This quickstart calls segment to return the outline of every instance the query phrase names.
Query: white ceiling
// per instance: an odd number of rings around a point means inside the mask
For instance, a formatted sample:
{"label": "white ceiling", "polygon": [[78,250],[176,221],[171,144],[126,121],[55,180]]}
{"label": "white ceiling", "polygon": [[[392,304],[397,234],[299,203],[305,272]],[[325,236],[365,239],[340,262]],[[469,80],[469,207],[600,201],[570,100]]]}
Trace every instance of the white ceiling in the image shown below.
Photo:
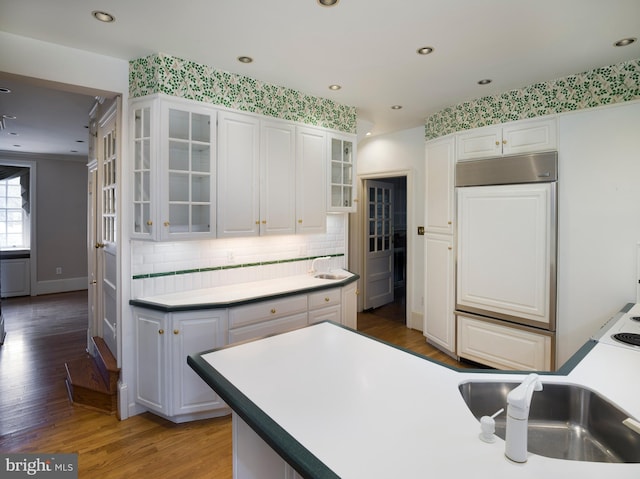
{"label": "white ceiling", "polygon": [[[0,0],[0,30],[15,34],[129,60],[161,52],[357,107],[358,118],[372,124],[374,135],[423,125],[426,117],[450,105],[640,57],[640,41],[619,49],[612,44],[623,37],[640,37],[640,0],[342,0],[333,8],[320,7],[316,0],[185,0],[181,2],[162,0]],[[39,92],[14,90],[23,97],[10,104],[5,95],[0,95],[0,113],[18,116],[7,125],[23,128],[18,143],[4,131],[0,133],[0,149],[16,150],[12,145],[21,143],[20,151],[38,151],[46,145],[54,152],[70,152],[69,143],[78,140],[78,128],[86,126],[87,97],[78,98],[66,93],[40,100]],[[103,10],[115,15],[116,22],[109,24],[98,23],[91,15],[92,10]],[[435,49],[431,55],[419,56],[415,50],[426,45]],[[243,55],[254,57],[252,64],[240,64],[236,57]],[[69,132],[55,131],[54,126],[71,121]],[[479,87],[477,80],[491,78],[493,83]],[[329,91],[330,84],[341,84],[341,91]],[[66,144],[54,147],[53,139],[64,139]],[[391,110],[391,105],[403,105],[401,110]],[[75,109],[81,110],[75,120]]]}

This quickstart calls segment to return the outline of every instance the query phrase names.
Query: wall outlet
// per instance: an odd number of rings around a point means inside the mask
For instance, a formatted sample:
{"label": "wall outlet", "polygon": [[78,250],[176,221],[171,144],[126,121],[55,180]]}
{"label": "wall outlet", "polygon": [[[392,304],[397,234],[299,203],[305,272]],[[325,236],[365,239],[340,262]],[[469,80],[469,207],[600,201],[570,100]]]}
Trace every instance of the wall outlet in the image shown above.
{"label": "wall outlet", "polygon": [[56,267],[56,275],[61,275],[62,273],[62,267]]}

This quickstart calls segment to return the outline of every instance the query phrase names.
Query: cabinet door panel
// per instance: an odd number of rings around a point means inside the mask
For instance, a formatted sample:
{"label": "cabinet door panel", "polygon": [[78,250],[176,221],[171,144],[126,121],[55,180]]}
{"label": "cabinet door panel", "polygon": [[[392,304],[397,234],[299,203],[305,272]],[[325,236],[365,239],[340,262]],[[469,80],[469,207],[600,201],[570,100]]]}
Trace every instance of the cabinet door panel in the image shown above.
{"label": "cabinet door panel", "polygon": [[326,134],[320,130],[298,127],[296,134],[296,175],[297,179],[296,204],[296,233],[316,234],[326,232],[326,216],[327,212],[326,199],[326,165],[327,161],[326,154]]}
{"label": "cabinet door panel", "polygon": [[456,147],[458,160],[462,160],[477,159],[486,157],[497,156],[502,153],[502,134],[501,127],[491,127],[487,128],[481,128],[467,132],[461,133],[457,135]]}
{"label": "cabinet door panel", "polygon": [[287,123],[262,121],[260,130],[261,152],[260,199],[260,217],[261,221],[260,230],[260,235],[279,234],[295,234],[296,187],[295,126]]}
{"label": "cabinet door panel", "polygon": [[427,172],[426,188],[427,192],[427,220],[426,225],[427,233],[438,233],[451,234],[453,230],[453,218],[454,212],[453,203],[455,161],[454,152],[454,141],[452,137],[443,140],[429,143],[426,148]]}
{"label": "cabinet door panel", "polygon": [[229,344],[247,340],[250,340],[288,331],[308,325],[308,313],[302,313],[273,320],[265,321],[260,323],[229,330]]}
{"label": "cabinet door panel", "polygon": [[557,148],[557,128],[555,119],[546,119],[537,121],[530,121],[519,123],[505,125],[503,129],[503,154],[507,155],[537,151],[553,150]]}
{"label": "cabinet door panel", "polygon": [[[196,412],[223,407],[223,402],[214,392],[193,370],[187,363],[187,356],[222,346],[225,341],[223,323],[227,312],[223,313],[209,313],[202,317],[193,317],[194,313],[185,313],[183,319],[178,318],[173,320],[172,340],[173,356],[173,377],[175,381],[173,385],[173,415]],[[198,316],[203,316],[203,312],[194,314]]]}
{"label": "cabinet door panel", "polygon": [[500,369],[527,370],[550,370],[553,365],[552,360],[553,341],[550,335],[507,326],[508,322],[503,325],[461,315],[457,315],[458,329],[457,352],[459,356]]}
{"label": "cabinet door panel", "polygon": [[251,116],[225,112],[219,114],[218,143],[218,206],[217,210],[218,224],[218,236],[223,237],[246,236],[255,236],[259,234],[259,120]]}
{"label": "cabinet door panel", "polygon": [[165,379],[168,374],[168,366],[165,360],[167,347],[166,342],[166,326],[163,316],[156,316],[143,310],[137,312],[135,316],[136,328],[136,393],[138,402],[161,413],[167,413],[168,407],[168,402],[165,391],[166,387]]}
{"label": "cabinet door panel", "polygon": [[448,236],[428,235],[426,239],[426,295],[425,299],[426,305],[424,323],[424,334],[428,339],[450,352],[455,352],[454,286],[454,261],[452,248],[453,246],[452,237]]}

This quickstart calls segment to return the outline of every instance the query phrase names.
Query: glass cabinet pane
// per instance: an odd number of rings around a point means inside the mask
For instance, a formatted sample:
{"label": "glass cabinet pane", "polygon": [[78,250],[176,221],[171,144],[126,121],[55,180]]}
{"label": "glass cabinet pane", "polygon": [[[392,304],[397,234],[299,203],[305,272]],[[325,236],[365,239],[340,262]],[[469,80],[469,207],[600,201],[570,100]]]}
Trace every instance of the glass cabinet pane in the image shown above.
{"label": "glass cabinet pane", "polygon": [[187,140],[189,139],[190,113],[185,111],[170,109],[169,112],[169,138],[176,139],[182,139]]}
{"label": "glass cabinet pane", "polygon": [[185,142],[169,141],[169,169],[172,170],[189,171],[189,144]]}
{"label": "glass cabinet pane", "polygon": [[169,173],[169,202],[189,202],[189,174]]}
{"label": "glass cabinet pane", "polygon": [[191,170],[198,172],[204,172],[208,173],[211,169],[210,164],[211,163],[210,158],[210,146],[197,144],[198,145],[192,145],[191,158],[192,158],[191,165]]}
{"label": "glass cabinet pane", "polygon": [[181,233],[188,232],[189,228],[189,204],[170,204],[169,209],[169,220],[170,224],[169,227],[170,232],[179,232]]}
{"label": "glass cabinet pane", "polygon": [[210,175],[202,176],[197,175],[193,174],[191,182],[191,201],[199,203],[206,203],[210,201],[210,194],[211,190],[210,183]]}
{"label": "glass cabinet pane", "polygon": [[208,143],[210,142],[210,119],[209,115],[205,115],[193,113],[192,118],[192,126],[191,139],[194,141]]}
{"label": "glass cabinet pane", "polygon": [[210,226],[209,222],[210,214],[210,205],[193,205],[192,208],[192,232],[206,232],[210,231]]}

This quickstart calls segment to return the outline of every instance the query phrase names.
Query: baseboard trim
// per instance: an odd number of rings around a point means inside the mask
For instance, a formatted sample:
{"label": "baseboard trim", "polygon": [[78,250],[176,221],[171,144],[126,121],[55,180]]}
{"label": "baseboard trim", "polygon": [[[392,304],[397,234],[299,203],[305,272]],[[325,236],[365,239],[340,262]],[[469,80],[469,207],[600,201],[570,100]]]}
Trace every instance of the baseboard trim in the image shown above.
{"label": "baseboard trim", "polygon": [[36,291],[31,293],[33,296],[74,291],[84,290],[88,289],[88,277],[79,277],[77,278],[71,278],[59,280],[42,281],[36,282]]}

